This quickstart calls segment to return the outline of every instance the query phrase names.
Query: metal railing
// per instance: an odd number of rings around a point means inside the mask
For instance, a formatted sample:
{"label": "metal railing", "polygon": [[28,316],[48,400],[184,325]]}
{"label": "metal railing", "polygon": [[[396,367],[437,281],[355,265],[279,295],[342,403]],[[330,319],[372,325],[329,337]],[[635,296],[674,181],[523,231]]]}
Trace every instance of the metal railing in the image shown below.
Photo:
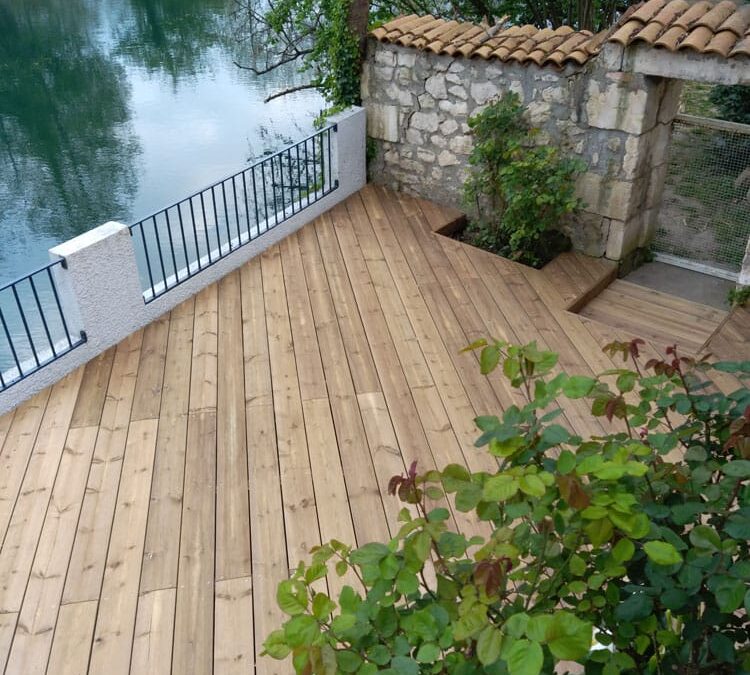
{"label": "metal railing", "polygon": [[63,308],[54,275],[54,267],[65,265],[63,260],[57,260],[0,288],[0,392],[20,381],[84,343],[86,339],[85,332],[73,333]]}
{"label": "metal railing", "polygon": [[339,186],[332,160],[332,135],[338,128],[334,125],[325,128],[303,140],[266,157],[241,171],[215,183],[133,224],[130,229],[134,242],[145,302],[149,303],[327,195]]}

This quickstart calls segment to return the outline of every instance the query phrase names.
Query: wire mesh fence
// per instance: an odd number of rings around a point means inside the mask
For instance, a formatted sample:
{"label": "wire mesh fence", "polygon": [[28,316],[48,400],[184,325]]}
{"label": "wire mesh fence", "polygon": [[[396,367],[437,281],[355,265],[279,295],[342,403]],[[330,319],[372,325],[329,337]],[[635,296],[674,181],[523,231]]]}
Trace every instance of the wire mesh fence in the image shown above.
{"label": "wire mesh fence", "polygon": [[750,126],[688,115],[678,115],[673,126],[668,169],[654,244],[655,252],[698,264],[720,276],[733,275],[739,273],[750,232]]}

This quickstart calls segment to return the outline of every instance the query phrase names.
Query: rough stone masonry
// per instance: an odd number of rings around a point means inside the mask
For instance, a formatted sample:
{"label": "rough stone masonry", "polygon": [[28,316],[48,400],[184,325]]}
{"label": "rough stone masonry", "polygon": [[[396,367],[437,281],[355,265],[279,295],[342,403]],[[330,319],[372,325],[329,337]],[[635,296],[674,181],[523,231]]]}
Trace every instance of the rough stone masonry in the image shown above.
{"label": "rough stone masonry", "polygon": [[537,143],[556,143],[585,162],[588,168],[578,181],[578,193],[586,205],[568,228],[576,248],[590,254],[624,262],[651,239],[666,174],[671,123],[678,109],[681,81],[622,70],[623,47],[606,43],[599,55],[582,67],[570,64],[562,68],[448,56],[370,40],[363,73],[362,98],[368,112],[368,135],[377,140],[377,153],[370,171],[374,180],[398,189],[461,208],[461,190],[473,141],[466,121],[504,91],[518,92],[532,125],[538,128]]}

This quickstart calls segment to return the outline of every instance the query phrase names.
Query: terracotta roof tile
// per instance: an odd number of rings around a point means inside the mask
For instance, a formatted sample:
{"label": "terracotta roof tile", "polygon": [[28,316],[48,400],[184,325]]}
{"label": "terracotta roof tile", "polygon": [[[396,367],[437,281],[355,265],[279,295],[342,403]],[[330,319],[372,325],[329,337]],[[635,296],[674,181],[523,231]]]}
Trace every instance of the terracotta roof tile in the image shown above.
{"label": "terracotta roof tile", "polygon": [[504,20],[491,27],[426,16],[411,15],[399,17],[373,30],[370,35],[378,40],[442,54],[525,63],[530,61],[540,66],[549,65],[561,67],[570,62],[582,65],[598,53],[604,42],[611,41],[626,46],[637,43],[673,51],[687,50],[729,58],[750,56],[750,4],[736,4],[731,0],[647,0],[628,9],[612,29],[594,35],[587,31],[576,31],[568,26],[540,29],[530,25],[506,27]]}

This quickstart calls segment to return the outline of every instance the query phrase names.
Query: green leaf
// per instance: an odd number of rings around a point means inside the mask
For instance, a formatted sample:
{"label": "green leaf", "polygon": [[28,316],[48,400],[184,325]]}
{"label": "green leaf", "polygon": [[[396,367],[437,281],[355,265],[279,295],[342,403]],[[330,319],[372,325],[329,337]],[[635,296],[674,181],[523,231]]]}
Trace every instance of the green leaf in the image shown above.
{"label": "green leaf", "polygon": [[538,643],[523,639],[517,641],[513,644],[505,658],[507,665],[509,675],[538,675],[541,671],[543,663],[543,652],[541,647]]}
{"label": "green leaf", "polygon": [[613,533],[613,526],[609,519],[605,518],[600,520],[596,520],[586,525],[584,529],[593,546],[600,546],[609,541]]}
{"label": "green leaf", "polygon": [[545,428],[542,433],[542,441],[551,445],[557,445],[566,442],[570,439],[570,432],[560,425],[554,424]]}
{"label": "green leaf", "polygon": [[720,610],[725,613],[734,613],[743,603],[746,590],[746,586],[743,580],[726,576],[721,578],[710,586],[713,591]]}
{"label": "green leaf", "polygon": [[560,454],[557,460],[557,471],[561,474],[567,474],[574,470],[576,465],[576,457],[570,450],[563,450]]}
{"label": "green leaf", "polygon": [[519,488],[527,495],[535,497],[540,497],[544,495],[546,491],[545,485],[537,475],[533,474],[528,474],[519,478]]}
{"label": "green leaf", "polygon": [[391,661],[391,666],[397,675],[419,675],[420,668],[415,660],[405,656],[395,656]]}
{"label": "green leaf", "polygon": [[535,616],[530,617],[526,627],[526,634],[528,638],[534,642],[545,643],[547,638],[547,633],[550,627],[552,620],[552,615],[546,614],[540,614]]}
{"label": "green leaf", "polygon": [[626,562],[632,558],[635,552],[635,546],[631,540],[624,538],[617,542],[617,544],[613,547],[612,552],[613,558],[620,563]]}
{"label": "green leaf", "polygon": [[504,501],[514,496],[519,491],[519,481],[512,476],[504,474],[492,476],[485,481],[482,491],[482,499],[485,501]]}
{"label": "green leaf", "polygon": [[379,644],[371,647],[367,650],[366,655],[368,659],[378,665],[385,665],[389,663],[391,659],[391,654],[387,647]]}
{"label": "green leaf", "polygon": [[574,399],[582,398],[588,395],[596,384],[596,380],[592,378],[583,376],[573,376],[563,383],[562,388],[563,393],[569,398]]}
{"label": "green leaf", "polygon": [[655,564],[668,566],[683,562],[682,556],[672,544],[666,542],[656,541],[648,541],[643,546],[647,555]]}
{"label": "green leaf", "polygon": [[289,646],[293,648],[312,645],[314,641],[320,634],[320,626],[313,616],[305,615],[300,615],[292,617],[284,626],[284,635]]}
{"label": "green leaf", "polygon": [[705,525],[698,525],[691,530],[689,534],[690,541],[696,548],[714,551],[720,550],[721,546],[721,540],[719,535],[712,527]]}
{"label": "green leaf", "polygon": [[376,565],[385,557],[390,554],[390,549],[385,544],[375,542],[366,544],[352,552],[350,558],[351,562],[358,565]]}
{"label": "green leaf", "polygon": [[441,651],[439,646],[433,643],[423,643],[420,647],[416,655],[416,660],[421,663],[433,663],[440,658]]}
{"label": "green leaf", "polygon": [[735,460],[727,463],[720,468],[725,475],[737,478],[745,478],[750,477],[750,460]]}
{"label": "green leaf", "polygon": [[292,616],[304,613],[307,609],[307,592],[305,586],[300,582],[293,580],[285,580],[280,583],[277,589],[277,602],[281,610]]}
{"label": "green leaf", "polygon": [[592,644],[592,624],[582,620],[569,612],[557,611],[552,617],[546,636],[549,649],[556,658],[562,660],[576,660],[582,658],[590,651]]}
{"label": "green leaf", "polygon": [[291,653],[291,649],[286,642],[285,634],[283,630],[274,630],[264,642],[264,652],[275,659],[281,660],[286,658]]}
{"label": "green leaf", "polygon": [[486,375],[492,372],[498,365],[500,357],[500,349],[495,345],[489,345],[482,349],[480,357],[480,368],[482,374]]}
{"label": "green leaf", "polygon": [[490,624],[483,629],[478,638],[477,643],[477,657],[482,665],[489,665],[496,662],[500,657],[503,635],[501,631]]}
{"label": "green leaf", "polygon": [[353,614],[341,614],[333,619],[331,625],[335,634],[340,634],[350,629],[356,624],[357,620]]}
{"label": "green leaf", "polygon": [[466,538],[462,535],[449,531],[445,531],[440,536],[437,543],[438,549],[440,553],[443,557],[449,557],[453,558],[461,556],[465,553],[467,546]]}
{"label": "green leaf", "polygon": [[330,600],[326,594],[322,593],[316,593],[313,600],[312,607],[313,616],[320,620],[325,620],[336,608],[335,603]]}
{"label": "green leaf", "polygon": [[620,620],[629,622],[639,620],[649,616],[653,609],[653,599],[649,596],[643,593],[636,593],[629,596],[628,598],[615,608],[615,617]]}
{"label": "green leaf", "polygon": [[586,571],[586,564],[584,560],[580,556],[576,554],[572,554],[569,561],[569,568],[571,573],[576,576],[583,576]]}
{"label": "green leaf", "polygon": [[464,483],[458,490],[456,494],[455,501],[456,508],[462,512],[468,512],[474,510],[482,497],[482,489],[479,485],[472,483]]}
{"label": "green leaf", "polygon": [[337,663],[340,670],[345,673],[352,673],[357,672],[363,661],[361,657],[356,652],[349,650],[342,650],[336,652]]}
{"label": "green leaf", "polygon": [[716,632],[709,638],[709,647],[712,654],[719,660],[726,663],[733,663],[735,660],[735,656],[734,641],[722,633]]}
{"label": "green leaf", "polygon": [[637,377],[637,373],[630,371],[622,374],[617,378],[616,383],[617,387],[621,393],[626,393],[632,391],[634,387]]}

